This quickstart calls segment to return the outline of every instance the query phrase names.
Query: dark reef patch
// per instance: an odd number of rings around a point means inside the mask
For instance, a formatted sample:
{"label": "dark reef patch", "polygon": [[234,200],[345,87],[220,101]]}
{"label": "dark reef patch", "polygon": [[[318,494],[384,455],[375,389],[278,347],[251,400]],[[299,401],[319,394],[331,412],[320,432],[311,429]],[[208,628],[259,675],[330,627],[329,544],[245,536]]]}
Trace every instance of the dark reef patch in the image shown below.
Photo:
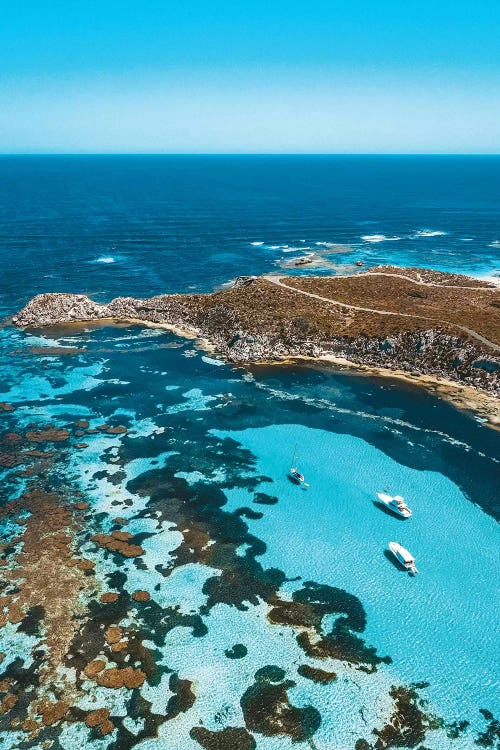
{"label": "dark reef patch", "polygon": [[191,738],[198,742],[205,750],[256,750],[256,743],[254,738],[246,729],[242,728],[227,727],[219,731],[211,731],[203,727],[192,727],[190,734]]}
{"label": "dark reef patch", "polygon": [[240,659],[245,657],[248,653],[248,649],[242,644],[235,644],[230,648],[225,650],[225,654],[227,658],[234,659]]}
{"label": "dark reef patch", "polygon": [[167,713],[168,719],[174,719],[180,712],[185,712],[194,704],[196,697],[193,688],[193,684],[190,680],[184,679],[180,679],[177,674],[172,674],[169,683],[169,688],[174,694],[169,700],[167,706]]}
{"label": "dark reef patch", "polygon": [[456,721],[446,724],[446,732],[447,736],[451,739],[456,739],[470,726],[470,722],[466,720],[462,720],[460,721]]}
{"label": "dark reef patch", "polygon": [[480,712],[488,723],[485,731],[479,734],[475,742],[475,744],[481,747],[493,747],[500,748],[500,723],[489,710],[482,708]]}
{"label": "dark reef patch", "polygon": [[[128,484],[128,488],[131,492],[151,497],[147,507],[138,517],[156,517],[173,522],[182,530],[184,541],[173,553],[174,567],[195,562],[201,563],[221,570],[221,574],[208,579],[204,584],[203,591],[207,596],[207,602],[200,612],[205,615],[216,603],[225,603],[246,611],[249,604],[258,605],[260,599],[270,601],[286,578],[284,573],[276,569],[264,569],[256,558],[265,552],[265,544],[249,533],[248,528],[239,514],[225,511],[223,507],[227,501],[223,492],[212,485],[200,483],[192,487],[183,479],[174,476],[172,470],[165,468],[147,472]],[[241,555],[237,550],[246,544],[245,554]]]}
{"label": "dark reef patch", "polygon": [[46,609],[41,605],[36,605],[29,608],[26,615],[19,626],[18,631],[31,636],[40,636]]}
{"label": "dark reef patch", "polygon": [[[360,601],[353,595],[341,589],[309,581],[304,583],[303,587],[292,594],[292,602],[275,597],[268,618],[272,623],[288,625],[297,629],[304,629],[297,636],[298,643],[308,656],[319,659],[330,658],[340,659],[353,664],[367,664],[374,669],[381,662],[390,663],[390,656],[381,657],[376,653],[376,649],[367,645],[356,633],[363,632],[366,626],[366,614]],[[331,630],[325,633],[322,624],[324,615],[339,614]],[[311,638],[311,630],[315,631],[318,637]]]}
{"label": "dark reef patch", "polygon": [[254,684],[247,689],[240,701],[247,727],[250,731],[269,736],[287,735],[295,742],[302,742],[312,737],[319,727],[321,722],[321,716],[318,710],[312,706],[297,707],[290,702],[287,691],[297,684],[291,680],[283,680],[285,672],[278,667],[271,665],[257,671]]}
{"label": "dark reef patch", "polygon": [[235,511],[235,514],[238,516],[247,518],[251,520],[257,520],[263,518],[263,513],[259,512],[247,507],[243,507]]}
{"label": "dark reef patch", "polygon": [[307,665],[300,665],[297,670],[298,674],[317,683],[324,684],[328,684],[337,679],[336,673],[327,671]]}
{"label": "dark reef patch", "polygon": [[258,670],[255,674],[255,679],[258,681],[279,682],[285,679],[286,674],[285,670],[280,667],[273,665],[266,665]]}
{"label": "dark reef patch", "polygon": [[254,498],[253,502],[257,504],[266,505],[273,505],[278,503],[278,497],[270,495],[266,493],[261,492],[257,492],[254,494]]}
{"label": "dark reef patch", "polygon": [[399,687],[393,686],[389,692],[394,701],[394,709],[389,720],[382,729],[374,729],[373,733],[377,738],[374,744],[374,750],[384,750],[385,748],[396,747],[414,748],[424,742],[427,732],[444,726],[444,721],[426,712],[427,702],[419,696],[415,684],[408,687],[401,686]]}

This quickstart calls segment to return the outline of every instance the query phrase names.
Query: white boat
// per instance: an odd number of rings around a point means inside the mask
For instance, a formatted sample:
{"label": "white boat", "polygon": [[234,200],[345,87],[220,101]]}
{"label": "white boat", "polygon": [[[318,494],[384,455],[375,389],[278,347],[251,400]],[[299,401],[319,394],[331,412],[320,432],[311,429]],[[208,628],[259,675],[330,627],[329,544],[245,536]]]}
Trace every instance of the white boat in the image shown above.
{"label": "white boat", "polygon": [[293,481],[298,484],[302,484],[305,482],[305,478],[303,474],[298,471],[298,468],[294,467],[291,467],[290,470],[289,475],[292,480]]}
{"label": "white boat", "polygon": [[377,493],[378,498],[390,511],[403,518],[408,518],[412,516],[412,512],[401,496],[397,495],[394,497],[384,493]]}
{"label": "white boat", "polygon": [[415,565],[415,560],[409,551],[407,550],[398,543],[394,542],[389,542],[389,548],[398,561],[405,569],[414,574],[416,574],[418,571]]}

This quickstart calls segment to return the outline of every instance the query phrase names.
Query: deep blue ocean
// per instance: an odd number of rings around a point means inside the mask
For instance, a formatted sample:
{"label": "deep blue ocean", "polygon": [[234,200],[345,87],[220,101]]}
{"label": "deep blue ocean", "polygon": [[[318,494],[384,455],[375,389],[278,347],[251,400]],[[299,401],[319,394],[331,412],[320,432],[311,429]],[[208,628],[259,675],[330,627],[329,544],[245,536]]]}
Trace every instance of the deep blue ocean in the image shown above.
{"label": "deep blue ocean", "polygon": [[[472,414],[461,412],[431,393],[402,382],[305,365],[234,368],[169,332],[135,326],[21,331],[7,324],[0,329],[0,400],[16,407],[0,414],[3,431],[24,435],[29,425],[52,425],[70,430],[69,441],[49,445],[56,459],[40,479],[44,487],[90,503],[75,548],[95,564],[95,591],[83,603],[89,618],[138,632],[154,666],[140,689],[110,689],[80,678],[69,655],[51,684],[39,682],[38,657],[44,634],[10,622],[0,630],[0,680],[12,675],[54,701],[68,691],[80,711],[106,706],[116,728],[102,738],[76,715],[42,731],[55,748],[130,748],[186,750],[227,747],[200,740],[200,726],[213,738],[229,728],[246,728],[250,742],[233,749],[284,750],[299,746],[321,750],[380,750],[377,734],[394,712],[393,687],[409,687],[427,720],[422,738],[388,746],[459,750],[498,746],[500,644],[498,634],[499,568],[499,434]],[[210,291],[242,274],[303,271],[287,267],[291,258],[315,254],[314,273],[343,273],[356,263],[410,265],[481,276],[500,274],[500,157],[226,157],[81,156],[0,158],[0,315],[9,317],[37,293],[52,291],[82,292],[102,302],[118,295],[148,296],[164,292]],[[268,707],[275,690],[285,695],[302,723],[298,738],[255,718],[250,707],[259,695]],[[145,551],[140,558],[123,558],[91,543],[92,534],[112,532],[116,515]],[[323,613],[313,628],[272,621],[276,600],[307,603]],[[20,496],[34,481],[25,463],[0,468],[2,503]],[[388,515],[376,503],[376,493],[387,488],[406,497],[414,512],[407,522]],[[420,574],[411,578],[388,558],[386,545],[395,539],[414,553]],[[3,748],[42,747],[17,725],[5,724]],[[100,593],[115,590],[128,605],[106,620],[96,603]],[[90,432],[76,438],[73,423],[125,426],[126,433]],[[337,656],[318,656],[303,646],[306,638],[338,644]],[[291,485],[286,475],[294,452],[310,487]],[[21,528],[11,519],[1,518],[2,549],[6,550]],[[318,682],[305,675],[303,665],[337,673],[334,681]],[[177,709],[181,688],[188,681],[193,698]],[[129,598],[136,589],[150,593],[147,606]],[[90,641],[81,641],[80,653],[100,656]],[[105,652],[105,661],[129,658]]]}
{"label": "deep blue ocean", "polygon": [[[36,292],[53,291],[85,292],[103,300],[119,294],[145,295],[192,290],[208,291],[238,275],[269,272],[291,257],[313,251],[329,251],[324,243],[346,246],[346,252],[336,252],[327,259],[337,266],[349,266],[357,259],[368,265],[391,263],[482,275],[500,271],[500,157],[278,157],[101,156],[63,157],[3,157],[0,161],[0,237],[4,283],[1,290],[5,308],[14,309]],[[21,263],[23,283],[18,284]]]}

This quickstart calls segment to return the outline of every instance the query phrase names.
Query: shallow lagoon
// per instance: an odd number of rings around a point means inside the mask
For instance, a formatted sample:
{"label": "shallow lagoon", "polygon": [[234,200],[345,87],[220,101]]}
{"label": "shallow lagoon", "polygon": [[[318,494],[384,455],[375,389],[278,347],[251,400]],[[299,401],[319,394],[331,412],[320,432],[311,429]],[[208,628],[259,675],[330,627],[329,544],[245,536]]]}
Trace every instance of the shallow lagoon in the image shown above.
{"label": "shallow lagoon", "polygon": [[[490,656],[498,652],[498,635],[494,625],[498,604],[499,529],[496,522],[468,500],[454,483],[437,472],[413,470],[396,462],[361,439],[295,425],[280,425],[218,434],[222,437],[232,436],[257,457],[257,471],[273,478],[272,492],[279,496],[279,504],[267,507],[263,519],[247,521],[251,530],[268,546],[261,563],[285,570],[290,577],[300,576],[302,580],[316,580],[349,590],[363,602],[369,622],[364,636],[383,653],[391,654],[393,678],[408,682],[430,681],[428,693],[437,709],[451,721],[488,702],[498,682],[498,662]],[[388,487],[406,498],[415,514],[407,522],[392,516],[376,505],[376,492]],[[393,540],[401,543],[414,553],[420,573],[415,578],[396,567],[385,553],[388,542]],[[311,486],[306,489],[292,485],[283,471],[290,459],[290,445],[299,445],[300,467]],[[248,494],[243,490],[228,491],[230,509],[248,505]],[[467,691],[457,675],[466,675]],[[266,483],[260,489],[270,491]]]}

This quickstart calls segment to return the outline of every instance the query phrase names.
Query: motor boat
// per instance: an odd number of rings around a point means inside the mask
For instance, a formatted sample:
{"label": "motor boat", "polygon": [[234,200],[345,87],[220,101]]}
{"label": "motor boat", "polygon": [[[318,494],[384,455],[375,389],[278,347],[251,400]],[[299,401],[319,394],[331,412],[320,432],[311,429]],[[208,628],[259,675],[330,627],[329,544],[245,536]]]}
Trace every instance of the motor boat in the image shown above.
{"label": "motor boat", "polygon": [[394,542],[389,542],[389,548],[392,553],[403,567],[411,573],[416,574],[418,571],[415,565],[415,560],[409,551],[407,550],[398,543]]}
{"label": "motor boat", "polygon": [[378,499],[392,512],[402,518],[408,518],[412,516],[412,512],[401,496],[397,495],[393,496],[383,493],[377,493]]}

